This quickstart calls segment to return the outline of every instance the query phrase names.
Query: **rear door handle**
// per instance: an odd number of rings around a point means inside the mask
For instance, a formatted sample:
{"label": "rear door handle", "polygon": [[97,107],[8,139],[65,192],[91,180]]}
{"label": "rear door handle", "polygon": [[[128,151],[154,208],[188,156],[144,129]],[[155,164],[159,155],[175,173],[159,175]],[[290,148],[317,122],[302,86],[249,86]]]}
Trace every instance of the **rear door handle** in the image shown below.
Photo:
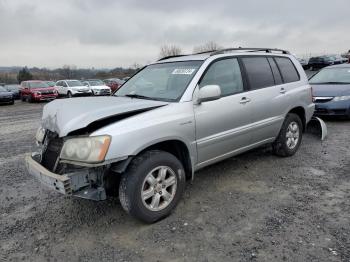
{"label": "rear door handle", "polygon": [[240,101],[240,104],[244,104],[249,102],[252,100],[246,97],[242,97]]}
{"label": "rear door handle", "polygon": [[285,88],[281,88],[280,91],[281,94],[285,94],[286,92]]}

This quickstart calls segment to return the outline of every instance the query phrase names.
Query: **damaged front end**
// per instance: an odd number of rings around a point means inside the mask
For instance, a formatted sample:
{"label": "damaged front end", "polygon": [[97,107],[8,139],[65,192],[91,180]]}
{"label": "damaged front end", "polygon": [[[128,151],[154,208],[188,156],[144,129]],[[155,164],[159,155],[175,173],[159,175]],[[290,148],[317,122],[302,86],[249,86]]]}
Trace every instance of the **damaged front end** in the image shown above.
{"label": "damaged front end", "polygon": [[[39,180],[43,184],[48,187],[63,194],[76,196],[79,197],[98,201],[106,199],[106,175],[109,171],[111,164],[101,159],[101,161],[93,161],[90,163],[85,163],[74,160],[68,160],[64,159],[65,155],[64,150],[72,154],[72,158],[74,159],[74,148],[69,148],[63,149],[70,143],[64,143],[70,140],[81,140],[85,138],[61,138],[56,134],[50,131],[46,131],[44,135],[40,134],[41,130],[39,130],[37,136],[37,140],[43,139],[39,143],[39,152],[26,155],[25,161],[28,172]],[[98,151],[99,154],[103,153],[102,151]],[[88,152],[86,155],[93,154]],[[96,139],[96,136],[90,139]]]}

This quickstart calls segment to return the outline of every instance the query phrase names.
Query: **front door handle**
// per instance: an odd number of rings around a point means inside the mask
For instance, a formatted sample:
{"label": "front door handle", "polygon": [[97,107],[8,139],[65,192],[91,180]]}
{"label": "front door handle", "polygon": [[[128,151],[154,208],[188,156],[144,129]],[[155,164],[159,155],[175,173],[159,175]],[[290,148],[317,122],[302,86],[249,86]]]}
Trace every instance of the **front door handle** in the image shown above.
{"label": "front door handle", "polygon": [[285,94],[286,92],[285,88],[281,88],[280,91],[281,94]]}
{"label": "front door handle", "polygon": [[240,101],[240,104],[244,104],[249,102],[252,100],[246,97],[242,97]]}

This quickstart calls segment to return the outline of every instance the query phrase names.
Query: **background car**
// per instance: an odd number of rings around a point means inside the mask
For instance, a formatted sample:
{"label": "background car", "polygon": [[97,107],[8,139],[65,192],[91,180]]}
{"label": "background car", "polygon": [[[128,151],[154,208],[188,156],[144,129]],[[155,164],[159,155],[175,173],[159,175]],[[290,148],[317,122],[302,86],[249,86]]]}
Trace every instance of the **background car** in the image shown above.
{"label": "background car", "polygon": [[50,101],[55,99],[58,97],[58,93],[55,88],[49,86],[46,82],[38,80],[31,80],[29,81],[23,81],[21,84],[20,96],[22,101],[34,102],[37,101]]}
{"label": "background car", "polygon": [[118,78],[109,78],[111,79],[106,79],[102,81],[107,85],[107,86],[111,88],[112,92],[114,92],[120,88],[123,83],[124,85],[125,81]]}
{"label": "background car", "polygon": [[111,88],[105,85],[103,81],[98,79],[89,79],[85,81],[84,80],[83,84],[89,87],[92,91],[93,95],[111,95]]}
{"label": "background car", "polygon": [[14,99],[19,99],[20,97],[20,85],[12,84],[14,85],[5,85],[5,89],[8,91],[13,93]]}
{"label": "background car", "polygon": [[330,55],[330,58],[331,56],[334,60],[334,64],[340,64],[345,63],[349,60],[339,55]]}
{"label": "background car", "polygon": [[10,92],[2,86],[0,86],[0,104],[6,103],[7,104],[14,104],[14,99],[13,94],[14,93]]}
{"label": "background car", "polygon": [[297,59],[301,65],[302,65],[303,69],[308,69],[309,67],[308,60],[303,58],[297,58]]}
{"label": "background car", "polygon": [[51,87],[55,87],[56,82],[52,81],[44,81]]}
{"label": "background car", "polygon": [[313,93],[315,105],[315,115],[322,116],[341,116],[350,117],[350,64],[342,64],[328,67],[323,69],[312,77],[310,78],[309,82],[313,88]]}
{"label": "background car", "polygon": [[319,56],[317,57],[311,57],[309,60],[308,67],[309,65],[310,70],[315,70],[320,69],[327,66],[334,65],[335,63],[335,58],[330,56]]}
{"label": "background car", "polygon": [[91,91],[90,87],[85,86],[81,81],[77,80],[60,80],[56,82],[56,86],[55,87],[60,95],[62,96],[66,96],[70,98],[74,96],[88,96],[92,95],[92,91]]}

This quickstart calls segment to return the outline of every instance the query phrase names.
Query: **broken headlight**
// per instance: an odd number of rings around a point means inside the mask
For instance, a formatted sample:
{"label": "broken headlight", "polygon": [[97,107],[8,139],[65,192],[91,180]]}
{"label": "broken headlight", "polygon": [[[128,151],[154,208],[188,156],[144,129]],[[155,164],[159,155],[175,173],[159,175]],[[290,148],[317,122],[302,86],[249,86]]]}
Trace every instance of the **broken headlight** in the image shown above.
{"label": "broken headlight", "polygon": [[106,155],[111,141],[111,136],[94,136],[96,137],[73,138],[66,141],[63,146],[60,157],[61,159],[68,160],[83,162],[93,163],[100,162],[104,161]]}
{"label": "broken headlight", "polygon": [[36,133],[36,137],[35,135],[36,140],[39,144],[43,144],[42,143],[45,137],[45,134],[46,130],[44,128],[40,127],[39,127]]}

